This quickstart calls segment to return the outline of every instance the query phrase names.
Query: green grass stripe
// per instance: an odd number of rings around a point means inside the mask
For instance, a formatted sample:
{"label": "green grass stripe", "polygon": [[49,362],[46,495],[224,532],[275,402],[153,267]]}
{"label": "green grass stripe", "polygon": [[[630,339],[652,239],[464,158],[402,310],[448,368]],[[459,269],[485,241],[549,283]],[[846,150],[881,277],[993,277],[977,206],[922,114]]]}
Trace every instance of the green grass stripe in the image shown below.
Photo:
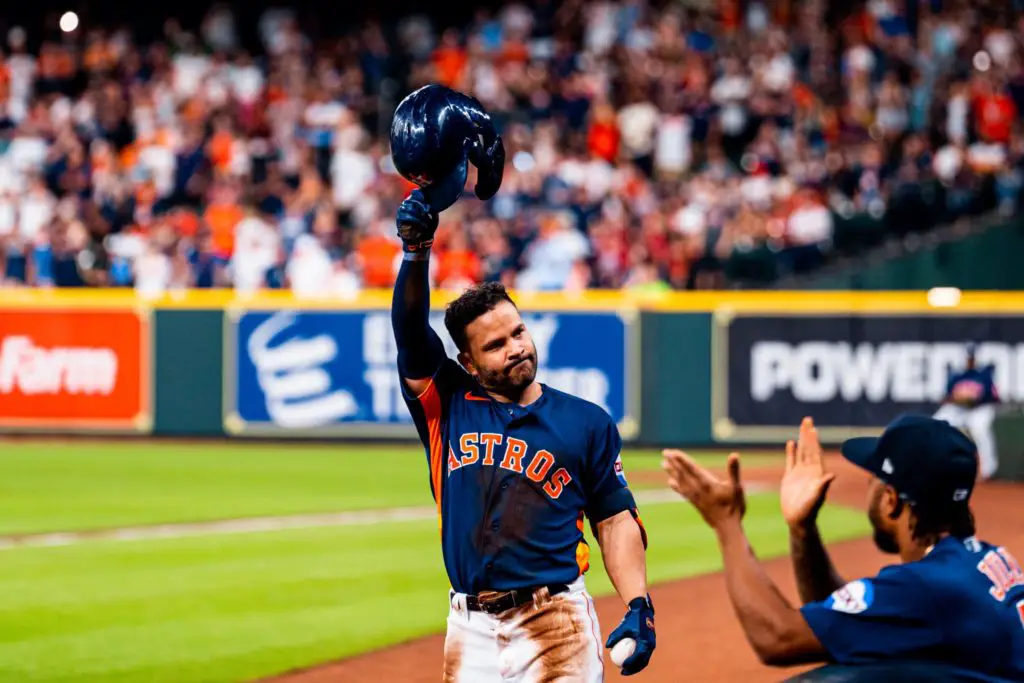
{"label": "green grass stripe", "polygon": [[[112,442],[52,443],[9,443],[0,446],[0,535],[87,530],[133,526],[411,506],[432,505],[424,451],[414,446],[393,447],[289,444]],[[660,471],[660,458],[657,451],[625,452],[626,473]],[[708,464],[720,464],[720,455],[701,457]],[[655,484],[638,481],[637,488],[648,488]]]}

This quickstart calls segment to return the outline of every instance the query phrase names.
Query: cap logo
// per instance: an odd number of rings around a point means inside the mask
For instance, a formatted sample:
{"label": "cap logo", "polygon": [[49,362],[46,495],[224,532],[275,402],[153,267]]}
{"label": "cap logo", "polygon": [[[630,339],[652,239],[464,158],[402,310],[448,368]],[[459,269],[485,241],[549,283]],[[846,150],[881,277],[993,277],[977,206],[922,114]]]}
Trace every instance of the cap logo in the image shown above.
{"label": "cap logo", "polygon": [[886,474],[893,474],[894,468],[890,460],[887,457],[882,464],[882,471]]}
{"label": "cap logo", "polygon": [[961,502],[967,499],[968,493],[968,489],[962,488],[964,489],[956,489],[953,494],[953,500],[957,502]]}

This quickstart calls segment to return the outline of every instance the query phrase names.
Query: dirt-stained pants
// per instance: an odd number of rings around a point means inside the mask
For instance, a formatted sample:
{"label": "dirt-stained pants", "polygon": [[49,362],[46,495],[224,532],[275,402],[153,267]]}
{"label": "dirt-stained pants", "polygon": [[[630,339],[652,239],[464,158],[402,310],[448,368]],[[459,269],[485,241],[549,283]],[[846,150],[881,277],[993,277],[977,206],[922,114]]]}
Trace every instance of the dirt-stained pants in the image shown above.
{"label": "dirt-stained pants", "polygon": [[533,602],[496,615],[466,610],[466,595],[450,592],[450,611],[447,623],[443,683],[603,683],[603,644],[595,607],[581,577],[565,592],[551,597],[544,588],[536,594]]}

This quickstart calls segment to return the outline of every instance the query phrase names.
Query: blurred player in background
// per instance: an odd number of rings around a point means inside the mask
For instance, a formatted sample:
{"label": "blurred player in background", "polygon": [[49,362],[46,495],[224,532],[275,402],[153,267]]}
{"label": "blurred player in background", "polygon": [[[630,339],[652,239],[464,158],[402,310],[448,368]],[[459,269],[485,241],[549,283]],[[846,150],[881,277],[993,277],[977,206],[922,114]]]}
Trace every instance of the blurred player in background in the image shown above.
{"label": "blurred player in background", "polygon": [[966,367],[963,371],[951,373],[947,386],[947,390],[941,406],[934,417],[948,422],[958,428],[967,430],[977,446],[980,477],[984,480],[991,478],[998,468],[998,458],[993,430],[996,408],[1000,401],[994,381],[994,365],[978,368],[976,362],[976,346],[972,344],[967,347]]}

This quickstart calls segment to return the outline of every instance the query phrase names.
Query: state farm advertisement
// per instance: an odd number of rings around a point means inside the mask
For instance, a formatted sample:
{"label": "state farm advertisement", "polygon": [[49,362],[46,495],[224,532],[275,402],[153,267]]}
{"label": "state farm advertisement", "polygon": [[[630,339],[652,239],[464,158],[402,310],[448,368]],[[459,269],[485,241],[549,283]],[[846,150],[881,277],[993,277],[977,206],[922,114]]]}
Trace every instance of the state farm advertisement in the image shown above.
{"label": "state farm advertisement", "polygon": [[42,428],[84,430],[147,430],[150,422],[149,331],[148,320],[131,311],[59,310],[0,310],[0,428]]}

